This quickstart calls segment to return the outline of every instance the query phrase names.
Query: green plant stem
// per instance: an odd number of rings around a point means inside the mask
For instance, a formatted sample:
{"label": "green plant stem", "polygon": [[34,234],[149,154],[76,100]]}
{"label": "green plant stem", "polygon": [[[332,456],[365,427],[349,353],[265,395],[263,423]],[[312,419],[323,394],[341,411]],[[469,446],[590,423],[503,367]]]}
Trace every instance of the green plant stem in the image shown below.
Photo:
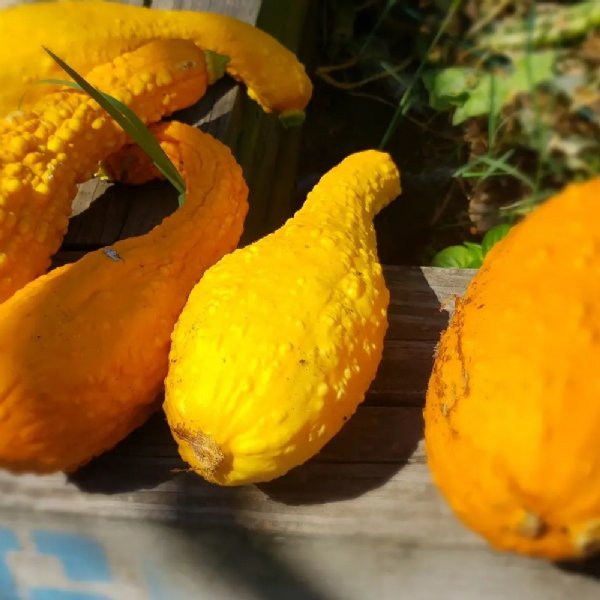
{"label": "green plant stem", "polygon": [[382,24],[392,8],[396,4],[398,0],[387,0],[386,4],[379,16],[376,22],[370,31],[365,40],[358,53],[359,57],[363,55],[372,41],[375,34]]}
{"label": "green plant stem", "polygon": [[156,139],[145,125],[131,109],[116,99],[98,90],[88,82],[78,73],[50,50],[44,47],[44,49],[59,66],[72,78],[74,82],[54,80],[46,80],[42,83],[60,84],[84,91],[100,105],[144,151],[163,175],[176,189],[179,194],[179,204],[183,204],[185,192],[185,182]]}
{"label": "green plant stem", "polygon": [[437,44],[439,40],[449,25],[461,4],[463,0],[453,0],[450,8],[428,48],[426,53],[417,68],[412,78],[402,96],[379,145],[379,149],[383,149],[388,143],[395,131],[401,119],[405,114],[410,106],[411,96],[425,66],[428,58],[432,50]]}

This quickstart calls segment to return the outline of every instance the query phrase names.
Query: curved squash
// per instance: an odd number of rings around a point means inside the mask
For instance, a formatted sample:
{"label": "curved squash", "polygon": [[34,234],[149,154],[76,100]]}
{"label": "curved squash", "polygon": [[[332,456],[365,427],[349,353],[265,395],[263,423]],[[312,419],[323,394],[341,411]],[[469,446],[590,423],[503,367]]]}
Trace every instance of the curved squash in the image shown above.
{"label": "curved squash", "polygon": [[492,249],[458,306],[449,326],[441,338],[427,394],[425,425],[427,456],[434,479],[458,517],[499,549],[555,559],[580,557],[600,549],[600,360],[600,232],[595,215],[600,216],[600,178],[581,184],[572,184],[531,214]]}
{"label": "curved squash", "polygon": [[99,250],[36,279],[0,305],[0,466],[15,471],[50,472],[60,470],[70,471],[113,446],[142,422],[154,409],[167,370],[170,333],[191,288],[206,268],[235,247],[240,237],[247,208],[247,188],[240,169],[228,149],[214,138],[193,128],[175,122],[153,129],[166,152],[180,169],[187,183],[186,203],[146,235],[117,242],[111,249]]}
{"label": "curved squash", "polygon": [[[100,161],[123,145],[128,140],[121,128],[85,92],[70,89],[45,95],[29,111],[14,113],[0,120],[0,304],[28,282],[47,270],[52,254],[57,250],[66,231],[77,184],[88,180],[95,172]],[[190,41],[171,40],[150,43],[110,63],[99,66],[88,73],[86,78],[99,89],[118,98],[131,107],[144,122],[152,122],[194,102],[205,93],[209,76],[203,53]]]}
{"label": "curved squash", "polygon": [[381,358],[389,295],[377,257],[373,216],[400,192],[399,173],[388,155],[374,150],[353,154],[324,176],[308,197],[303,207],[280,230],[226,257],[208,271],[192,291],[173,332],[164,408],[182,458],[205,479],[221,485],[235,485],[272,480],[307,460],[324,446],[353,414],[374,377]]}
{"label": "curved squash", "polygon": [[[303,67],[292,53],[268,34],[244,22],[219,14],[185,11],[151,10],[119,2],[85,1],[39,2],[12,7],[0,12],[0,37],[4,50],[0,52],[0,114],[15,109],[24,89],[40,80],[56,76],[60,71],[42,50],[42,46],[48,47],[78,71],[84,73],[98,64],[105,63],[154,39],[185,39],[194,41],[200,48],[229,56],[228,73],[247,85],[249,95],[266,110],[280,112],[284,118],[293,119],[301,115],[310,98],[312,87]],[[42,89],[29,87],[28,98],[44,93]]]}

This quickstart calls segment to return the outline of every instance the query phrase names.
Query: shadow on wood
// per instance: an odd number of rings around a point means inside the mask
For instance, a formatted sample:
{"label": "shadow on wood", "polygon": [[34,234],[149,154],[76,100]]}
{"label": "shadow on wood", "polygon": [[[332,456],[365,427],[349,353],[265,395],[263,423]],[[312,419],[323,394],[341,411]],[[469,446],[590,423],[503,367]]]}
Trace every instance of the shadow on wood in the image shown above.
{"label": "shadow on wood", "polygon": [[[382,486],[407,463],[423,436],[422,406],[426,387],[428,368],[414,380],[408,367],[413,359],[409,344],[400,352],[397,346],[391,362],[388,353],[389,345],[398,340],[416,340],[422,357],[430,364],[440,331],[448,321],[448,313],[439,311],[440,302],[422,271],[418,269],[405,269],[388,273],[392,297],[389,310],[390,320],[381,369],[371,389],[382,389],[382,377],[394,379],[383,395],[372,393],[343,428],[317,456],[275,481],[257,487],[274,501],[290,505],[317,504],[354,498]],[[180,459],[164,418],[161,412],[112,450],[71,476],[70,480],[84,491],[111,494],[150,488],[172,479],[177,471],[186,467]],[[195,475],[186,485],[189,490],[206,484]],[[406,376],[403,380],[393,376],[394,366],[405,365],[400,369]],[[406,407],[404,387],[416,395]],[[335,468],[322,469],[320,465],[340,466],[338,478]],[[420,319],[420,310],[430,314],[427,319]],[[198,497],[198,492],[191,494],[191,498]]]}
{"label": "shadow on wood", "polygon": [[555,566],[562,571],[575,575],[583,576],[600,581],[600,554],[598,554],[582,561],[568,561],[555,563]]}
{"label": "shadow on wood", "polygon": [[105,190],[101,196],[97,197],[87,209],[70,220],[68,232],[64,239],[62,249],[67,250],[89,250],[112,244],[121,239],[144,234],[157,225],[177,208],[177,193],[169,183],[162,181],[153,181],[139,186],[127,186],[115,184]]}
{"label": "shadow on wood", "polygon": [[[286,538],[262,533],[247,528],[233,519],[225,526],[218,529],[191,526],[186,516],[174,523],[179,536],[179,544],[186,548],[185,554],[190,561],[195,561],[199,570],[204,571],[208,569],[214,573],[216,577],[227,582],[230,589],[235,589],[240,598],[252,597],[262,600],[334,600],[340,596],[331,595],[323,589],[322,581],[313,577],[284,551]],[[318,546],[318,540],[306,538],[303,543]]]}
{"label": "shadow on wood", "polygon": [[[394,409],[386,411],[369,408],[360,409],[337,436],[313,459],[289,472],[286,476],[258,486],[273,500],[290,505],[311,505],[356,498],[383,485],[407,463],[423,436],[423,423],[420,409]],[[313,468],[315,464],[333,463],[340,464],[339,477],[334,466],[325,473]],[[354,476],[349,478],[344,467],[350,464]]]}
{"label": "shadow on wood", "polygon": [[173,440],[163,414],[159,412],[110,451],[101,455],[69,476],[68,479],[82,491],[90,493],[115,494],[155,488],[161,484],[171,480],[188,467],[179,457],[176,446]]}

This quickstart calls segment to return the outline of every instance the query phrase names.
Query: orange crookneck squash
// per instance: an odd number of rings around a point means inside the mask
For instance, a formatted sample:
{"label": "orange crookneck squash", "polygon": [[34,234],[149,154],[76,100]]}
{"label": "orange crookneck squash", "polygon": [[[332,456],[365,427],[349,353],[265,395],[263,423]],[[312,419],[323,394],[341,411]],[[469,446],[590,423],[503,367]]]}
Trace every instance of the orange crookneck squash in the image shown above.
{"label": "orange crookneck squash", "polygon": [[[14,113],[0,121],[0,304],[24,285],[47,270],[51,256],[58,248],[66,231],[77,184],[88,180],[105,157],[119,149],[128,139],[123,131],[94,100],[81,90],[64,89],[44,96],[26,111]],[[95,67],[85,77],[92,85],[124,102],[146,123],[158,121],[164,116],[193,103],[205,93],[210,77],[204,54],[192,42],[180,40],[152,42],[111,62]]]}
{"label": "orange crookneck squash", "polygon": [[312,91],[312,85],[297,57],[270,35],[249,24],[225,15],[203,12],[152,9],[101,0],[79,1],[64,1],[28,3],[0,10],[0,115],[15,110],[20,102],[32,100],[48,90],[34,84],[41,80],[61,76],[60,68],[42,51],[44,45],[84,75],[96,65],[108,62],[153,40],[181,39],[193,41],[199,48],[228,56],[227,73],[246,84],[249,95],[259,103],[264,110],[278,113],[284,122],[290,124],[301,122]]}
{"label": "orange crookneck squash", "polygon": [[425,427],[428,460],[435,482],[459,518],[486,538],[495,548],[555,559],[584,557],[600,549],[600,232],[596,217],[600,217],[600,177],[585,183],[572,184],[532,213],[493,248],[458,305],[447,330],[442,335],[427,393]]}
{"label": "orange crookneck squash", "polygon": [[[237,246],[247,208],[247,188],[240,169],[227,147],[210,136],[188,126],[176,122],[157,125],[152,129],[174,164],[178,165],[186,182],[186,201],[182,207],[145,235],[117,242],[113,247],[91,252],[75,263],[60,267],[26,285],[0,306],[0,468],[41,473],[63,470],[70,471],[118,443],[153,411],[166,374],[171,331],[189,293],[206,268]],[[144,169],[150,179],[155,173],[142,153],[134,148],[127,158],[137,179]]]}

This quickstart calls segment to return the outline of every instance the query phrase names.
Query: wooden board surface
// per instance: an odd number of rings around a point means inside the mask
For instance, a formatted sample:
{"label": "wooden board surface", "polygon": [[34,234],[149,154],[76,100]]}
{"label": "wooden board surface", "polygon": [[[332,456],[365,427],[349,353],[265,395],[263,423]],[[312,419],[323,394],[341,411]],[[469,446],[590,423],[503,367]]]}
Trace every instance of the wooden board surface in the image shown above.
{"label": "wooden board surface", "polygon": [[[557,565],[494,552],[455,519],[431,483],[423,447],[422,405],[435,345],[448,320],[455,294],[462,294],[473,271],[386,266],[385,275],[392,294],[383,362],[365,401],[338,436],[314,459],[272,483],[231,489],[215,487],[186,471],[160,412],[115,448],[71,476],[16,476],[0,471],[0,600],[56,600],[65,589],[81,600],[177,600],[190,598],[340,600],[388,599],[427,600],[433,599],[498,600],[513,596],[520,600],[559,600],[570,596],[582,600],[600,599],[600,560],[574,565]],[[78,259],[82,250],[111,243],[120,238],[145,232],[175,207],[175,197],[165,184],[126,189],[92,182],[84,186],[75,206],[76,212],[98,197],[91,209],[73,219],[65,244],[55,263]],[[223,139],[235,140],[239,132],[239,87],[225,81],[208,98],[182,115]],[[260,4],[259,0],[187,0],[183,2],[159,0],[153,6],[215,10],[255,22]],[[277,164],[278,147],[266,143],[269,133],[254,130],[255,148],[268,148],[265,166]],[[272,227],[280,217],[259,216],[254,219]]]}
{"label": "wooden board surface", "polygon": [[[562,599],[569,590],[583,600],[599,598],[600,563],[593,560],[578,566],[561,566],[494,552],[456,521],[430,481],[422,440],[422,405],[433,349],[451,310],[453,294],[461,294],[473,273],[469,271],[388,267],[384,270],[391,292],[390,323],[382,367],[364,403],[336,438],[314,459],[272,483],[238,488],[218,488],[185,471],[161,413],[112,450],[71,476],[14,476],[0,471],[0,533],[5,522],[26,541],[40,532],[81,536],[100,545],[113,563],[127,548],[125,560],[141,582],[133,586],[139,598],[187,598],[193,592],[212,590],[215,598],[414,599],[505,599],[510,593],[521,599]],[[127,582],[116,577],[110,588],[118,599]],[[161,565],[154,573],[151,583],[147,581],[148,564]],[[163,592],[141,592],[145,585]],[[40,557],[32,550],[34,563]]]}
{"label": "wooden board surface", "polygon": [[[402,536],[407,542],[437,531],[438,543],[453,543],[457,535],[468,541],[471,537],[453,522],[445,521],[446,511],[440,513],[436,495],[430,488],[422,446],[422,403],[434,346],[449,314],[439,309],[441,304],[451,300],[453,293],[462,293],[471,272],[386,267],[386,276],[392,297],[389,328],[380,372],[364,403],[338,436],[312,461],[270,484],[230,489],[208,485],[195,475],[176,472],[186,466],[180,460],[162,414],[155,417],[116,448],[70,477],[59,475],[47,477],[0,475],[0,507],[101,515],[138,519],[154,518],[161,519],[183,518],[205,524],[226,523],[233,518],[263,532],[282,533],[299,532],[316,534]],[[404,512],[419,504],[420,512]],[[421,364],[415,369],[415,356]]]}

